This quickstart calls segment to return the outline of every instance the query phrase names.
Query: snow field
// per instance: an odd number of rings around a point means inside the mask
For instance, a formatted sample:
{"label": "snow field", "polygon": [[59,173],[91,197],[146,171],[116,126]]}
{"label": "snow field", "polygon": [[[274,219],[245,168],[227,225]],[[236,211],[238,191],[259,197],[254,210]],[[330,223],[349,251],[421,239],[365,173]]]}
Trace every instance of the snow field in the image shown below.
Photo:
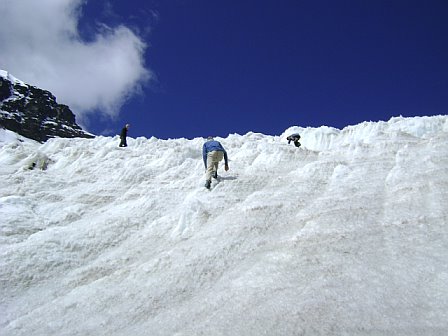
{"label": "snow field", "polygon": [[[445,335],[448,331],[448,267],[446,263],[448,252],[447,208],[448,194],[448,117],[394,118],[387,122],[368,122],[342,129],[291,127],[279,136],[267,136],[259,133],[233,134],[220,140],[229,153],[230,171],[219,170],[220,179],[213,182],[211,192],[204,188],[204,169],[201,152],[203,139],[128,139],[128,148],[118,148],[118,138],[98,137],[94,139],[54,139],[42,144],[22,139],[2,130],[0,136],[0,244],[0,311],[0,330],[2,335],[374,335]],[[286,136],[296,131],[302,135],[300,149],[286,143]]]}

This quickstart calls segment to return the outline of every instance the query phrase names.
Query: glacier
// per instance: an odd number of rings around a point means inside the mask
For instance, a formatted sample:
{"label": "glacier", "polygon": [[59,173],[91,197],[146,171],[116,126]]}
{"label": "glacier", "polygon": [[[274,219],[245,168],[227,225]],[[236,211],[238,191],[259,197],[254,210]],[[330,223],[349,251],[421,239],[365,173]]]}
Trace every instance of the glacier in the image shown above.
{"label": "glacier", "polygon": [[[276,137],[253,132],[218,139],[228,151],[230,171],[219,170],[220,179],[213,182],[211,192],[204,188],[204,170],[201,151],[204,138],[186,139],[128,138],[128,148],[118,148],[119,137],[97,137],[93,139],[53,139],[41,144],[0,129],[0,334],[5,336],[32,335],[177,335],[448,335],[448,115],[430,117],[394,117],[388,121],[368,122],[339,129],[324,126],[316,128],[292,126]],[[302,135],[301,149],[287,144],[286,136],[297,132]]]}

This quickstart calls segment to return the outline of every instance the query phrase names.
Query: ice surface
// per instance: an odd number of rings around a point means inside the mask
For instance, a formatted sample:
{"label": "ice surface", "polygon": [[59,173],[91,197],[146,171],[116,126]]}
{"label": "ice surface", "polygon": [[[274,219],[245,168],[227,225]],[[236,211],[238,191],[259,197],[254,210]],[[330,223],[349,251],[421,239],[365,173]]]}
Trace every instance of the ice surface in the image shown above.
{"label": "ice surface", "polygon": [[[230,171],[219,169],[220,181],[214,181],[210,192],[203,187],[202,139],[128,139],[129,148],[118,148],[119,138],[101,137],[94,139],[52,139],[43,144],[25,140],[0,130],[0,335],[15,335],[361,335],[448,335],[448,116],[432,117],[394,118],[387,122],[367,122],[340,130],[327,127],[313,128],[292,127],[276,137],[256,133],[234,134],[220,140],[229,153]],[[301,149],[287,144],[286,137],[293,132],[302,133]]]}

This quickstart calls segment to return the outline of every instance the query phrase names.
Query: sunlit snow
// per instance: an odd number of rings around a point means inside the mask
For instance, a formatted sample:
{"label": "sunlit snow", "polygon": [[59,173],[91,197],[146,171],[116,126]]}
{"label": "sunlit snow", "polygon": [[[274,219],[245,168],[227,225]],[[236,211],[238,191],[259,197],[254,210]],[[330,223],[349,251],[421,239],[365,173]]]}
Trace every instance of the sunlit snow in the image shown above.
{"label": "sunlit snow", "polygon": [[[220,179],[213,182],[211,192],[204,188],[204,169],[201,150],[204,139],[128,139],[128,148],[118,148],[119,137],[98,137],[94,139],[52,139],[43,144],[24,139],[8,131],[0,130],[0,332],[1,336],[36,335],[183,335],[448,335],[448,116],[431,117],[394,118],[387,122],[367,122],[340,130],[327,127],[313,128],[291,127],[278,137],[252,133],[218,138],[228,152],[230,171],[219,170]],[[302,135],[302,148],[287,144],[286,136],[297,132]]]}

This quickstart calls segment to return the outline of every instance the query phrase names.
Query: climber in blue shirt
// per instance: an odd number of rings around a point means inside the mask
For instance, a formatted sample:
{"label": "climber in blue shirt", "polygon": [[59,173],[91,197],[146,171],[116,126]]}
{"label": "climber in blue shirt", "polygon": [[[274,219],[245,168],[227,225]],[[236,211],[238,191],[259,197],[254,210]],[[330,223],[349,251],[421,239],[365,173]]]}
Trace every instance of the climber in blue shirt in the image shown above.
{"label": "climber in blue shirt", "polygon": [[206,182],[205,187],[210,190],[212,175],[215,179],[218,177],[217,172],[219,163],[224,157],[225,165],[225,170],[227,171],[229,170],[227,153],[219,141],[214,140],[213,137],[209,136],[203,146],[203,159],[206,170]]}

